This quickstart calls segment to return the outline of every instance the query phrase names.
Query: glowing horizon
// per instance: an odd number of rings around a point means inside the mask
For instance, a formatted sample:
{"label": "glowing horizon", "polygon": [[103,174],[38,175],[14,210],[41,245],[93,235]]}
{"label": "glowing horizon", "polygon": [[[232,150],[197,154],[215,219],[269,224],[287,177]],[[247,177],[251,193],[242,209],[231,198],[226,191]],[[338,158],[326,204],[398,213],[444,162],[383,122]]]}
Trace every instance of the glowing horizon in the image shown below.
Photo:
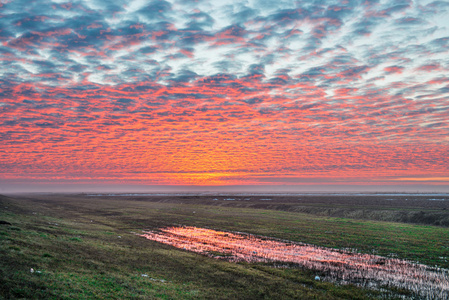
{"label": "glowing horizon", "polygon": [[449,1],[323,1],[319,3],[284,1],[134,1],[72,1],[40,0],[32,2],[2,0],[0,6],[0,189],[12,184],[82,183],[133,185],[253,186],[360,185],[385,186],[401,184],[411,189],[417,183],[449,191],[449,63],[447,59],[449,52]]}

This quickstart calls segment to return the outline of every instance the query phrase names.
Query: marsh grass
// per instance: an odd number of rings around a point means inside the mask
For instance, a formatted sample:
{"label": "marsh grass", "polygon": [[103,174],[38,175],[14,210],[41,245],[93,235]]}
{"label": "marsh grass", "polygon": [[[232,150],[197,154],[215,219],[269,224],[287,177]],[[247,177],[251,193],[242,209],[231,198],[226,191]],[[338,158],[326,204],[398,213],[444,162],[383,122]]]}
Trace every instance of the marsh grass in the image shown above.
{"label": "marsh grass", "polygon": [[300,213],[248,208],[219,207],[195,203],[173,203],[117,198],[99,198],[94,200],[85,196],[51,195],[31,195],[18,197],[0,197],[0,219],[13,225],[0,225],[0,298],[11,299],[155,299],[349,299],[400,298],[402,294],[409,298],[409,292],[391,289],[379,292],[348,285],[342,286],[314,280],[316,273],[307,269],[295,268],[279,268],[273,264],[253,263],[235,263],[213,259],[140,238],[134,234],[144,228],[149,230],[167,226],[185,225],[246,232],[324,246],[342,248],[356,248],[366,253],[395,253],[398,257],[447,267],[444,257],[449,257],[449,230],[442,227],[366,221],[321,217]]}

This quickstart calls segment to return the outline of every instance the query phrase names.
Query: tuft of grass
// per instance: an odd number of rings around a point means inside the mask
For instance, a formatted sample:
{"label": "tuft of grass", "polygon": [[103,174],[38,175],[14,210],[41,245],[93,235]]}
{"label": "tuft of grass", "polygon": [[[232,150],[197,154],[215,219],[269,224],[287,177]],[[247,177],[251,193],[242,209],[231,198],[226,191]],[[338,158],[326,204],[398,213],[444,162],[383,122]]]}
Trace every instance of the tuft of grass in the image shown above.
{"label": "tuft of grass", "polygon": [[69,240],[71,241],[80,242],[83,240],[79,237],[70,237]]}

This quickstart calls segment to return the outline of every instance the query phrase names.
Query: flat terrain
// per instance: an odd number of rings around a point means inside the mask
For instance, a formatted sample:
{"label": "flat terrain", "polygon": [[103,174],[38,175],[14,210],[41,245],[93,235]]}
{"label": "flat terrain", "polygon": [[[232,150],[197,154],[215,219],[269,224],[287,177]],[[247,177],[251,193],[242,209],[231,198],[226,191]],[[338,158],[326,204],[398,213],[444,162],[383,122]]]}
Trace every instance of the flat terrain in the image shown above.
{"label": "flat terrain", "polygon": [[31,195],[0,196],[0,251],[0,297],[8,299],[28,298],[78,299],[113,298],[208,299],[376,299],[414,298],[410,291],[386,288],[381,292],[350,285],[340,285],[314,280],[318,272],[293,266],[280,268],[268,263],[234,263],[210,258],[145,239],[136,235],[146,230],[176,225],[185,225],[229,231],[237,231],[341,249],[350,248],[361,252],[416,261],[428,265],[449,268],[449,200],[447,195],[298,195],[281,196],[241,195],[195,196],[191,195],[129,196],[35,194]]}

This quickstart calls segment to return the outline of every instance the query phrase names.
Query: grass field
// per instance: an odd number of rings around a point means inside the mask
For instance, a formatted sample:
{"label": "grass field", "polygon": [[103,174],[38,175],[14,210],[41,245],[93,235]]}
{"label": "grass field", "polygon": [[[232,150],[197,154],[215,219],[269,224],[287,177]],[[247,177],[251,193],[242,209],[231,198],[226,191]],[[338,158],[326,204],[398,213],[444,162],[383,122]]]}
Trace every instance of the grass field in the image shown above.
{"label": "grass field", "polygon": [[136,235],[146,230],[176,225],[184,225],[231,231],[237,231],[330,247],[357,249],[361,252],[416,261],[432,266],[449,267],[449,201],[444,199],[428,201],[422,198],[410,199],[403,196],[388,201],[382,196],[358,197],[330,196],[293,198],[287,197],[249,197],[178,196],[138,197],[71,195],[18,195],[12,196],[0,196],[0,218],[5,224],[0,225],[0,297],[7,299],[28,298],[79,299],[150,299],[154,298],[173,299],[388,299],[414,298],[410,291],[398,289],[370,290],[351,285],[341,285],[313,280],[317,272],[296,267],[278,268],[268,263],[234,263],[210,258],[145,239]]}

